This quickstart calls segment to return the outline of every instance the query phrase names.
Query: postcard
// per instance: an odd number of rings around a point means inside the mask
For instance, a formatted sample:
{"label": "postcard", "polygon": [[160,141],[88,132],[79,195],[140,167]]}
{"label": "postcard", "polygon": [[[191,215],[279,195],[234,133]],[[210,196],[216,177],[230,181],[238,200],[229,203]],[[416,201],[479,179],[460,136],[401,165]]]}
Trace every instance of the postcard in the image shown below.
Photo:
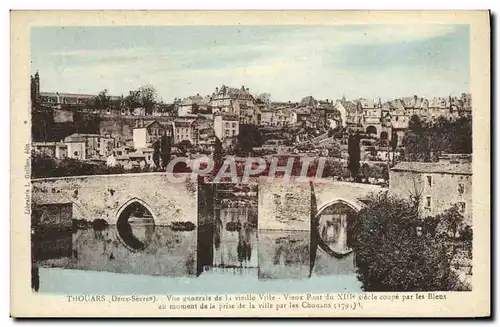
{"label": "postcard", "polygon": [[11,11],[11,27],[11,316],[18,317],[485,317],[491,316],[490,269],[490,12],[481,11]]}

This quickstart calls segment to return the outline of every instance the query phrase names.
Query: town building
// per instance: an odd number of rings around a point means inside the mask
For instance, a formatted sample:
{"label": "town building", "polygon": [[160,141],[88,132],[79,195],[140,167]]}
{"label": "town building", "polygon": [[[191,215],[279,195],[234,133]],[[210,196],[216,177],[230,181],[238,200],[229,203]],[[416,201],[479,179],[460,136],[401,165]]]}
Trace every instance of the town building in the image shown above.
{"label": "town building", "polygon": [[415,162],[400,162],[389,171],[389,194],[408,199],[411,201],[418,201],[419,210],[426,216],[433,216],[442,213],[454,205],[457,205],[460,211],[464,216],[468,223],[472,224],[472,169],[470,156],[463,156],[467,159],[458,160],[446,159],[442,161],[433,163]]}
{"label": "town building", "polygon": [[215,132],[213,128],[211,127],[208,127],[204,128],[200,128],[198,134],[198,146],[202,149],[208,151],[212,151],[214,150],[215,142]]}
{"label": "town building", "polygon": [[134,167],[138,167],[142,169],[147,166],[151,167],[155,166],[153,158],[154,148],[131,149],[133,148],[122,147],[114,150],[106,159],[106,165],[111,167],[120,166],[126,169],[130,169]]}
{"label": "town building", "polygon": [[195,116],[200,113],[207,113],[210,101],[210,97],[203,97],[198,94],[195,96],[191,96],[184,99],[178,106],[178,117],[190,117]]}
{"label": "town building", "polygon": [[346,115],[345,122],[347,127],[357,127],[362,126],[363,118],[363,111],[362,106],[358,105],[355,101],[347,101],[344,96],[340,101],[337,102],[336,106],[338,111],[345,111]]}
{"label": "town building", "polygon": [[126,169],[130,169],[130,159],[128,155],[118,155],[112,154],[106,158],[106,165],[109,167],[113,167],[120,166]]}
{"label": "town building", "polygon": [[[319,109],[322,114],[324,114],[324,124],[326,128],[334,129],[338,127],[344,127],[345,121],[345,108],[342,106],[337,106],[337,103],[334,103],[328,99],[324,101],[319,101]],[[322,124],[321,120],[319,123]]]}
{"label": "town building", "polygon": [[234,104],[239,107],[240,116],[240,124],[257,125],[259,124],[259,107],[255,105],[248,105],[245,103],[240,104],[237,102]]}
{"label": "town building", "polygon": [[172,125],[163,125],[156,120],[144,126],[133,128],[133,142],[134,148],[139,149],[151,147],[154,142],[161,139],[163,135],[172,136]]}
{"label": "town building", "polygon": [[271,109],[265,108],[267,109],[262,109],[260,113],[260,121],[259,125],[264,126],[273,126],[275,125],[274,118],[274,114],[272,109]]}
{"label": "town building", "polygon": [[195,147],[198,143],[198,124],[195,119],[190,119],[182,120],[178,119],[173,122],[173,130],[174,144],[178,144],[184,141],[189,141]]}
{"label": "town building", "polygon": [[234,137],[239,134],[239,118],[234,115],[228,115],[220,114],[214,116],[214,131],[216,136],[222,141],[227,138]]}
{"label": "town building", "polygon": [[213,112],[226,113],[239,116],[240,114],[240,110],[239,106],[243,104],[250,107],[255,105],[255,101],[254,97],[250,93],[250,89],[243,86],[239,89],[226,86],[227,85],[222,85],[220,89],[217,87],[211,97],[208,105],[212,108]]}
{"label": "town building", "polygon": [[362,121],[363,127],[366,133],[375,135],[379,138],[382,128],[381,124],[382,112],[382,104],[380,99],[376,102],[370,99],[361,98],[357,101],[358,111],[362,110],[363,119]]}
{"label": "town building", "polygon": [[279,107],[281,108],[277,108],[273,111],[274,121],[276,126],[288,126],[296,124],[296,115],[295,115],[290,107]]}
{"label": "town building", "polygon": [[60,142],[32,142],[31,146],[33,151],[36,153],[46,156],[59,159],[63,159],[68,156],[67,151],[67,144]]}
{"label": "town building", "polygon": [[312,107],[297,107],[292,110],[294,117],[292,118],[298,125],[307,126],[307,122],[311,116],[312,114]]}
{"label": "town building", "polygon": [[101,157],[105,157],[110,154],[114,147],[114,140],[110,135],[90,134],[75,133],[66,137],[62,142],[67,146],[67,157],[82,160],[97,159]]}

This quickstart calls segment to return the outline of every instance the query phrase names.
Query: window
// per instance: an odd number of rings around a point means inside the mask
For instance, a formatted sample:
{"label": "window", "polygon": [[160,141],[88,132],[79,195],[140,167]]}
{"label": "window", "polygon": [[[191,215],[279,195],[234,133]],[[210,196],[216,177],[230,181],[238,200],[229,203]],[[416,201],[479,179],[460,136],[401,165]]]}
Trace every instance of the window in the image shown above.
{"label": "window", "polygon": [[232,128],[236,128],[236,124],[234,121],[232,124]]}
{"label": "window", "polygon": [[428,175],[427,177],[426,175],[427,185],[428,187],[432,187],[432,176]]}
{"label": "window", "polygon": [[463,183],[459,183],[458,186],[458,193],[460,196],[464,194],[465,187]]}
{"label": "window", "polygon": [[425,207],[428,209],[432,208],[431,207],[432,202],[431,201],[431,197],[429,196],[427,196],[426,199]]}

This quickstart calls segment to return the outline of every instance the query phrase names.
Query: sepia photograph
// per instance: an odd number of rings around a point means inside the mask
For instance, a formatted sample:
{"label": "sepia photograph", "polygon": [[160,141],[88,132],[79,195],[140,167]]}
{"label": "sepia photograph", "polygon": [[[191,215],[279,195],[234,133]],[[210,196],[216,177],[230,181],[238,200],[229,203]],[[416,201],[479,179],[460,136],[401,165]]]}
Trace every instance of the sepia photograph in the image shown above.
{"label": "sepia photograph", "polygon": [[[161,314],[176,315],[190,309],[193,316],[206,306],[211,315],[230,315],[230,309],[267,310],[265,315],[283,315],[292,310],[318,310],[319,315],[331,310],[356,316],[356,311],[377,312],[375,306],[397,305],[408,310],[409,301],[435,300],[438,306],[445,306],[448,294],[477,294],[476,283],[487,267],[476,258],[478,245],[489,232],[487,212],[476,201],[479,174],[489,172],[484,153],[486,148],[478,149],[478,121],[489,121],[488,100],[473,87],[472,34],[478,32],[463,14],[463,22],[449,18],[440,22],[415,18],[384,23],[375,18],[348,24],[352,13],[334,24],[316,23],[292,24],[252,23],[250,13],[246,24],[224,24],[162,25],[155,19],[137,24],[42,24],[29,26],[28,52],[25,107],[28,141],[22,146],[28,164],[25,214],[32,216],[25,233],[30,233],[31,296],[84,296],[99,294],[110,304],[138,293]],[[487,12],[476,12],[474,19],[488,22]],[[212,308],[202,297],[223,300]]]}

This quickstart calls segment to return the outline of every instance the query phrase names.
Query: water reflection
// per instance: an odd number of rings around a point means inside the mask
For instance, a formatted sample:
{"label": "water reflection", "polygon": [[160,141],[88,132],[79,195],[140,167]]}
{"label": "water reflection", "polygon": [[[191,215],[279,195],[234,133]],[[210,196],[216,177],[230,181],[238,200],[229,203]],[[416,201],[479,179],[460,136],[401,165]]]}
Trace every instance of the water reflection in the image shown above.
{"label": "water reflection", "polygon": [[71,259],[59,259],[43,260],[39,262],[40,266],[88,270],[104,271],[145,275],[178,276],[188,276],[196,274],[196,259],[197,231],[174,231],[168,226],[135,225],[133,222],[130,226],[135,239],[142,244],[149,244],[141,251],[132,251],[129,244],[125,244],[117,225],[110,225],[101,230],[85,229],[77,230],[73,235],[73,254]]}
{"label": "water reflection", "polygon": [[127,246],[134,250],[144,250],[150,243],[154,234],[155,227],[152,215],[140,202],[133,202],[124,209],[117,220],[117,228],[120,236]]}
{"label": "water reflection", "polygon": [[214,245],[213,267],[257,267],[258,261],[256,257],[253,253],[255,244],[257,244],[257,236],[256,215],[255,208],[249,207],[242,207],[220,208],[215,208]]}
{"label": "water reflection", "polygon": [[286,279],[305,278],[309,276],[310,253],[310,235],[309,231],[293,231],[271,230],[259,230],[259,249],[258,253],[259,259],[259,279]]}
{"label": "water reflection", "polygon": [[321,245],[321,250],[318,251],[315,259],[314,268],[315,272],[319,275],[338,274],[355,274],[356,270],[355,263],[355,256],[349,244],[348,224],[352,216],[356,214],[356,211],[348,205],[342,202],[338,202],[329,206],[320,212],[318,216],[317,235]]}
{"label": "water reflection", "polygon": [[347,214],[321,214],[319,218],[319,236],[328,246],[331,249],[335,252],[344,255],[349,253],[353,250],[347,245]]}

